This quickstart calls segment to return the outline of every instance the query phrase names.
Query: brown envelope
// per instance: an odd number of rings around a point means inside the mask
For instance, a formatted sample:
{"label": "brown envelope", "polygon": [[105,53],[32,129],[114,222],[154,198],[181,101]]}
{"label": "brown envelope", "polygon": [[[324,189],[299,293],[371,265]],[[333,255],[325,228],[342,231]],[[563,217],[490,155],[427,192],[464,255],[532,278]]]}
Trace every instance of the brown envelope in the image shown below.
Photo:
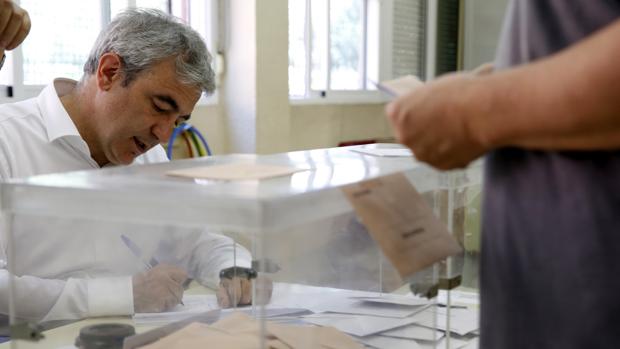
{"label": "brown envelope", "polygon": [[422,197],[402,173],[398,173],[347,186],[342,189],[363,223],[388,258],[403,278],[411,276],[415,273],[445,258],[461,251],[459,244],[451,235],[444,224],[439,221]]}

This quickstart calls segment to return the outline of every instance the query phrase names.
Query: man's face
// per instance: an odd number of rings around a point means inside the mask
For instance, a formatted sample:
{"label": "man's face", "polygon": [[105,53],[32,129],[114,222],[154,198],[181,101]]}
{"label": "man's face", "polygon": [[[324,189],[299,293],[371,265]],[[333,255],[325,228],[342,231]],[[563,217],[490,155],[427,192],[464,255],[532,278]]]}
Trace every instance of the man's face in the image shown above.
{"label": "man's face", "polygon": [[182,84],[177,80],[175,63],[173,58],[161,62],[142,72],[127,86],[123,86],[121,77],[116,78],[112,77],[109,81],[109,88],[99,94],[95,106],[93,122],[94,144],[88,144],[91,148],[91,153],[105,156],[108,162],[118,165],[132,163],[134,159],[156,145],[167,142],[176,123],[188,119],[190,114],[199,98],[201,92],[198,88]]}

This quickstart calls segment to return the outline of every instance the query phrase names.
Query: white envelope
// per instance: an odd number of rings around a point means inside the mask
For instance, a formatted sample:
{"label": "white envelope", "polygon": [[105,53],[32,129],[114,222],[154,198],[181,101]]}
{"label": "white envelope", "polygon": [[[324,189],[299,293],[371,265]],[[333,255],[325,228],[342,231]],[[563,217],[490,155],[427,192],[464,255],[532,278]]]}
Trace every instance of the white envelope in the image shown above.
{"label": "white envelope", "polygon": [[415,317],[403,318],[391,318],[360,315],[353,315],[330,313],[317,314],[305,316],[301,318],[304,322],[322,326],[331,326],[336,328],[343,332],[357,336],[363,337],[382,332],[392,329],[411,324],[418,321]]}

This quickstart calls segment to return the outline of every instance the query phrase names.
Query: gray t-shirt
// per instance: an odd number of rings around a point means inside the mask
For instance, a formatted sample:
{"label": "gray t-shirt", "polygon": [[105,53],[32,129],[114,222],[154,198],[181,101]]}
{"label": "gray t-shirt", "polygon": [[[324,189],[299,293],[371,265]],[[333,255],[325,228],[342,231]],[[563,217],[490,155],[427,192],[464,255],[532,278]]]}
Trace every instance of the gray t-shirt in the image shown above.
{"label": "gray t-shirt", "polygon": [[[537,348],[620,348],[620,151],[556,152],[530,151],[514,148],[495,150],[487,156],[486,168],[481,271],[481,349]],[[561,50],[620,18],[620,0],[513,0],[509,6],[496,63],[500,69],[533,61]],[[548,117],[562,118],[550,109]]]}

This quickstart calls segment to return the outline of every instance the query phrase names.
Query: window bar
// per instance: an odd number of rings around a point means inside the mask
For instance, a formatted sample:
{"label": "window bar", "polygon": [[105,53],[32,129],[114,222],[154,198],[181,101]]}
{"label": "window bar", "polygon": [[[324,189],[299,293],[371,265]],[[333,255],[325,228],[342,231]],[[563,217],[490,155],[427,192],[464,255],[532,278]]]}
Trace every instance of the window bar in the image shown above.
{"label": "window bar", "polygon": [[103,28],[107,26],[111,21],[111,7],[110,0],[100,0],[101,23],[101,28]]}
{"label": "window bar", "polygon": [[326,63],[327,71],[326,88],[326,92],[331,90],[331,0],[327,0],[327,39],[326,37],[327,44],[327,48],[326,53],[327,51]]}
{"label": "window bar", "polygon": [[187,25],[191,25],[190,21],[189,10],[190,12],[189,4],[189,0],[183,0],[181,4],[181,14],[182,18],[185,22]]}
{"label": "window bar", "polygon": [[363,91],[367,89],[367,54],[368,46],[367,48],[368,36],[368,0],[362,0],[363,11],[362,14],[362,28],[361,59],[359,63],[361,74],[360,78],[361,80],[359,85]]}
{"label": "window bar", "polygon": [[305,15],[305,27],[304,34],[306,51],[305,78],[305,96],[310,98],[311,90],[311,80],[312,58],[312,49],[313,45],[312,36],[312,31],[311,0],[305,0],[305,7],[306,8]]}

